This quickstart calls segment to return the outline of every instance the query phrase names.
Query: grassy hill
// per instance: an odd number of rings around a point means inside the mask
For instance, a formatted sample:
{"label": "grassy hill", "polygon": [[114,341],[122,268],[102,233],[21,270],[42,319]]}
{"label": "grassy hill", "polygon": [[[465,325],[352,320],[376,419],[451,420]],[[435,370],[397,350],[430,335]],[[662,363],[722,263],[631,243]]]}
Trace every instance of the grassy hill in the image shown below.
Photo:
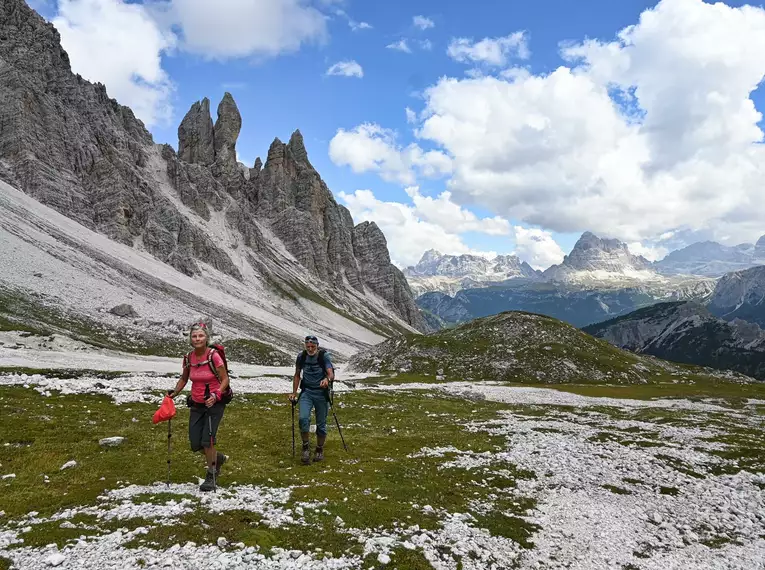
{"label": "grassy hill", "polygon": [[427,375],[446,380],[493,380],[524,383],[611,383],[623,384],[646,383],[672,380],[721,379],[746,381],[747,377],[728,372],[724,373],[665,361],[628,352],[583,332],[573,326],[551,317],[531,313],[511,311],[475,320],[457,327],[427,335],[408,335],[388,340],[352,357],[349,366],[354,370],[387,374]]}

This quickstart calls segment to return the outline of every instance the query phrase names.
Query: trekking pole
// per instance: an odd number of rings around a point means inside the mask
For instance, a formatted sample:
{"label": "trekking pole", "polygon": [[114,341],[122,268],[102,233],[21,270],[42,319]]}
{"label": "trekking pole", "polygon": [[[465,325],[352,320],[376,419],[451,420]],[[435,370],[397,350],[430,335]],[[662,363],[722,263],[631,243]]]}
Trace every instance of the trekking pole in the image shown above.
{"label": "trekking pole", "polygon": [[167,487],[169,488],[170,484],[171,474],[171,436],[172,438],[171,430],[171,426],[172,418],[168,420],[168,451],[167,466],[168,470],[167,477]]}
{"label": "trekking pole", "polygon": [[[212,429],[211,419],[210,408],[205,408],[208,416],[208,429],[210,441],[210,450],[214,450],[213,434]],[[216,480],[216,473],[217,451],[213,459],[212,463],[213,473],[213,492],[216,492],[217,487]],[[205,401],[211,396],[210,391],[209,384],[206,384],[205,393]]]}
{"label": "trekking pole", "polygon": [[333,398],[331,393],[329,389],[327,389],[327,397],[329,404],[331,410],[334,418],[344,447],[347,453],[349,451],[344,439],[340,425],[338,419],[334,410],[333,402]]}
{"label": "trekking pole", "polygon": [[291,399],[292,426],[292,453],[293,459],[295,456],[295,424],[294,420],[296,401]]}

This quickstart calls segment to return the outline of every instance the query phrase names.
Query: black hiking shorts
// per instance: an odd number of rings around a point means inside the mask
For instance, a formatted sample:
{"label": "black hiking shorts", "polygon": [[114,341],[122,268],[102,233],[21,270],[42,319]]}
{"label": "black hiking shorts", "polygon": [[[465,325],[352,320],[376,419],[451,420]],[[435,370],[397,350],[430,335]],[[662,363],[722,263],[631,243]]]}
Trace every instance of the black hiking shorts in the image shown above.
{"label": "black hiking shorts", "polygon": [[218,428],[223,416],[225,406],[222,402],[218,402],[209,408],[203,405],[193,404],[190,409],[189,426],[189,438],[191,450],[195,452],[200,451],[202,448],[210,446],[210,428],[212,428],[212,433],[213,445],[217,442],[216,436]]}

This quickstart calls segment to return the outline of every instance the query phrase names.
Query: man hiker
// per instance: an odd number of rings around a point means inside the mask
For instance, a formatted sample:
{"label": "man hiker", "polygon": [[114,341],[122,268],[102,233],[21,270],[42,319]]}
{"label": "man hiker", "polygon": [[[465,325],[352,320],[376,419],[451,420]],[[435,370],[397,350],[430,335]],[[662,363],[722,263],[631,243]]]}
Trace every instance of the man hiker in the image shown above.
{"label": "man hiker", "polygon": [[[292,402],[299,401],[299,425],[302,442],[302,449],[301,460],[303,464],[311,464],[309,437],[310,419],[311,409],[315,408],[317,444],[313,461],[318,462],[323,461],[323,449],[326,438],[326,421],[328,413],[329,399],[329,383],[334,380],[334,370],[328,353],[324,350],[319,351],[319,343],[316,336],[310,335],[305,337],[305,350],[298,355],[296,362],[296,368],[293,380],[293,390],[289,397]],[[297,392],[301,387],[301,392],[299,398]]]}
{"label": "man hiker", "polygon": [[206,477],[199,490],[204,492],[214,490],[222,466],[229,458],[215,449],[217,430],[223,416],[225,407],[225,399],[229,386],[229,379],[223,359],[216,349],[208,346],[211,340],[208,327],[204,322],[192,325],[190,333],[190,342],[194,350],[184,357],[182,374],[173,390],[168,391],[168,395],[174,399],[179,394],[190,379],[192,383],[191,394],[186,402],[190,409],[189,429],[190,450],[204,454],[207,466]]}

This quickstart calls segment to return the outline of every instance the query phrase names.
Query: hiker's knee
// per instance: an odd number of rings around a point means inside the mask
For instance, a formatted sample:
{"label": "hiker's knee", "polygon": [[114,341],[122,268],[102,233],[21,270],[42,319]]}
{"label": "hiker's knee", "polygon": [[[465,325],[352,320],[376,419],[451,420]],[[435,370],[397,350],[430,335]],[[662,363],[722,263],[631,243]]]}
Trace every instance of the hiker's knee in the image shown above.
{"label": "hiker's knee", "polygon": [[301,433],[304,433],[309,431],[310,427],[310,416],[304,416],[306,417],[301,416],[299,420],[299,426]]}
{"label": "hiker's knee", "polygon": [[202,441],[196,440],[197,441],[192,440],[191,442],[190,440],[190,447],[192,452],[198,452],[203,450],[203,446],[201,442]]}

